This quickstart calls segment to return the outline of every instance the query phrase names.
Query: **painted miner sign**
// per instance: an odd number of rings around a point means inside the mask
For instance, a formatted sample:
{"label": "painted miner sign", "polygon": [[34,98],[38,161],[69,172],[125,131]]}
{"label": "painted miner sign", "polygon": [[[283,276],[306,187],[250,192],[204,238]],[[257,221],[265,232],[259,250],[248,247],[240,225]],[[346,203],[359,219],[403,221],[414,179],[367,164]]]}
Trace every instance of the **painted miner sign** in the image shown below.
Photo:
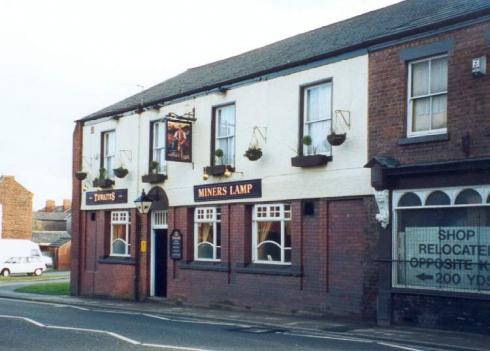
{"label": "painted miner sign", "polygon": [[398,261],[395,266],[396,285],[407,287],[476,292],[485,292],[490,293],[490,227],[462,227],[407,227],[404,233],[400,233],[400,239],[398,245]]}

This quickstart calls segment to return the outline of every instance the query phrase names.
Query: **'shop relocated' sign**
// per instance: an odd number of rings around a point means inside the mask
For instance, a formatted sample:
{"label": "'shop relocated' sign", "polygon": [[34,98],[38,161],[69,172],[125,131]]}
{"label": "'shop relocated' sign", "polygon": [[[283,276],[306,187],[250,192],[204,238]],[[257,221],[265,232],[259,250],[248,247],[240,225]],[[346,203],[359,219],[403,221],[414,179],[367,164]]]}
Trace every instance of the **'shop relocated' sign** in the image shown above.
{"label": "'shop relocated' sign", "polygon": [[203,201],[224,200],[229,199],[252,198],[262,197],[261,180],[256,178],[255,180],[251,180],[204,185],[198,185],[194,186],[194,199],[196,202]]}
{"label": "'shop relocated' sign", "polygon": [[398,285],[436,289],[459,290],[490,293],[490,227],[482,226],[449,226],[447,227],[407,227],[404,232],[399,233],[398,247],[397,280]]}

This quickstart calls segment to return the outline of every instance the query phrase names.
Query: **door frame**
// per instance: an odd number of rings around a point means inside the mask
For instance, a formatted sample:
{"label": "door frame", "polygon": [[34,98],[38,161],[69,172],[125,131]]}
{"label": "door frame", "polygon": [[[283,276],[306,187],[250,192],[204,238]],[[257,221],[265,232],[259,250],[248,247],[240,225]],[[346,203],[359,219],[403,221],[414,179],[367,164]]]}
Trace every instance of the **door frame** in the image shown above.
{"label": "door frame", "polygon": [[163,229],[168,231],[168,210],[159,210],[157,211],[151,211],[151,242],[150,249],[151,247],[150,262],[150,296],[155,297],[155,231],[159,229]]}

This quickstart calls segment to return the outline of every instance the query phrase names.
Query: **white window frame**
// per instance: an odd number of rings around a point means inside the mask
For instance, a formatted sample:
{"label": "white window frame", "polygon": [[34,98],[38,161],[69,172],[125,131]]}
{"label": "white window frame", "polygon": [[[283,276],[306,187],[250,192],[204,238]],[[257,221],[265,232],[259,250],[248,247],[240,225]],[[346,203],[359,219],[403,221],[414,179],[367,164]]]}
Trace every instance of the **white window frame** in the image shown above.
{"label": "white window frame", "polygon": [[[291,253],[291,247],[285,247],[285,222],[291,221],[292,215],[291,204],[283,204],[271,203],[269,204],[256,204],[253,209],[252,228],[252,262],[255,263],[267,264],[284,265],[291,265],[291,262],[285,262],[285,253],[288,249]],[[279,246],[275,241],[266,240],[259,244],[258,243],[258,222],[269,222],[271,221],[281,222],[281,242]],[[273,244],[279,247],[281,251],[281,261],[258,260],[258,248],[265,243]],[[271,216],[271,209],[276,207],[279,207],[280,215],[278,216]],[[266,215],[261,217],[259,214],[259,209],[265,209]]]}
{"label": "white window frame", "polygon": [[[111,211],[111,229],[110,252],[110,256],[126,257],[130,257],[130,244],[129,240],[130,236],[130,215],[129,211]],[[124,242],[125,246],[125,253],[121,254],[113,253],[114,233],[114,225],[125,225],[126,233],[125,240],[117,239],[115,240],[120,240]]]}
{"label": "white window frame", "polygon": [[[489,207],[490,203],[486,201],[490,196],[490,185],[477,185],[473,186],[453,187],[417,189],[406,189],[393,191],[392,198],[392,216],[393,220],[392,227],[392,258],[394,262],[397,258],[399,253],[397,245],[398,239],[398,220],[400,210],[407,210],[447,208],[456,208],[461,207],[465,208],[478,207]],[[396,264],[392,264],[392,287],[400,289],[428,290],[435,291],[441,291],[484,294],[490,294],[490,292],[486,291],[465,289],[443,288],[426,287],[398,284],[398,277]],[[474,204],[455,204],[456,199],[459,194],[468,189],[474,190],[482,197],[482,203]],[[450,201],[450,205],[426,205],[426,201],[430,194],[439,190],[449,196]],[[399,200],[407,193],[412,193],[418,196],[421,201],[421,205],[417,206],[399,206]]]}
{"label": "white window frame", "polygon": [[[327,135],[331,132],[332,126],[332,120],[333,98],[333,82],[330,80],[324,82],[304,87],[303,92],[303,136],[309,135],[308,133],[309,125],[313,125],[316,123],[326,122],[328,126],[328,130],[324,137],[326,142],[327,140]],[[308,94],[310,90],[317,88],[322,86],[330,86],[330,93],[329,97],[330,101],[330,107],[329,115],[325,118],[320,119],[312,121],[308,121],[309,106],[308,101]],[[303,151],[303,155],[307,155],[320,154],[330,156],[331,154],[331,146],[327,143],[327,151],[321,152],[313,152],[309,153],[308,147],[301,142]],[[314,144],[313,141],[312,139],[312,144]]]}
{"label": "white window frame", "polygon": [[[102,149],[102,153],[103,160],[102,164],[106,171],[106,177],[109,179],[114,179],[114,174],[113,169],[116,168],[115,164],[116,142],[116,138],[115,129],[110,131],[106,131],[102,133],[103,136],[102,140],[103,144]],[[108,145],[108,141],[111,134],[113,137],[113,146],[114,150],[109,150]],[[112,167],[108,168],[109,158],[112,162]]]}
{"label": "white window frame", "polygon": [[[165,174],[167,173],[165,156],[166,148],[166,129],[165,122],[161,121],[156,121],[152,123],[152,138],[153,142],[152,149],[152,160],[159,162],[158,173]],[[158,157],[159,153],[163,154],[163,159],[162,157],[163,162],[160,162],[160,157]],[[163,138],[163,146],[159,145],[160,138]]]}
{"label": "white window frame", "polygon": [[[219,141],[226,139],[231,139],[232,150],[232,155],[226,155],[225,150],[223,150],[224,154],[222,158],[224,165],[229,165],[234,167],[235,163],[236,145],[235,146],[236,140],[235,138],[236,134],[236,106],[233,102],[232,104],[223,105],[215,108],[215,117],[214,115],[215,123],[215,149],[213,152],[213,158],[214,156],[214,151],[220,148],[219,145]],[[224,110],[229,108],[233,108],[234,112],[234,118],[233,133],[228,135],[219,135],[219,122],[220,120],[219,115],[220,111]],[[231,162],[226,162],[227,158],[231,159]]]}
{"label": "white window frame", "polygon": [[413,65],[418,63],[425,62],[429,62],[429,90],[431,85],[431,69],[432,61],[437,59],[444,58],[448,58],[448,54],[443,54],[422,59],[411,61],[409,62],[408,73],[407,100],[407,137],[413,137],[431,135],[443,134],[447,133],[447,119],[445,128],[432,129],[421,131],[413,131],[413,111],[414,101],[419,99],[426,98],[430,98],[429,109],[430,107],[430,123],[429,128],[432,124],[432,97],[446,95],[446,117],[447,115],[447,100],[448,90],[443,92],[433,93],[429,92],[429,94],[412,97],[412,69]]}
{"label": "white window frame", "polygon": [[[221,262],[221,253],[219,258],[217,258],[217,249],[222,247],[217,245],[218,240],[218,235],[217,224],[221,222],[221,207],[196,207],[194,213],[194,261],[204,261]],[[213,237],[213,242],[208,242],[198,243],[199,237],[199,223],[212,223]],[[198,246],[204,244],[204,243],[212,245],[213,249],[213,258],[198,258]],[[220,239],[221,242],[221,236]]]}

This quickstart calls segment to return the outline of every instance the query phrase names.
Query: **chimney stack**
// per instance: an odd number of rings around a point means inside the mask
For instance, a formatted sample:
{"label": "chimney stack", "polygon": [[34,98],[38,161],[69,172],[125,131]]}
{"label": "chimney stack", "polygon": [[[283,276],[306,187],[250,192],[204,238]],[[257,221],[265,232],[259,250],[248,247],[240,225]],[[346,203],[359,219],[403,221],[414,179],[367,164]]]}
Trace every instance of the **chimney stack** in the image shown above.
{"label": "chimney stack", "polygon": [[46,200],[46,204],[44,210],[46,212],[52,212],[54,211],[56,206],[55,201],[56,200]]}
{"label": "chimney stack", "polygon": [[65,211],[69,211],[71,208],[72,201],[69,199],[64,199],[63,202],[63,210]]}

